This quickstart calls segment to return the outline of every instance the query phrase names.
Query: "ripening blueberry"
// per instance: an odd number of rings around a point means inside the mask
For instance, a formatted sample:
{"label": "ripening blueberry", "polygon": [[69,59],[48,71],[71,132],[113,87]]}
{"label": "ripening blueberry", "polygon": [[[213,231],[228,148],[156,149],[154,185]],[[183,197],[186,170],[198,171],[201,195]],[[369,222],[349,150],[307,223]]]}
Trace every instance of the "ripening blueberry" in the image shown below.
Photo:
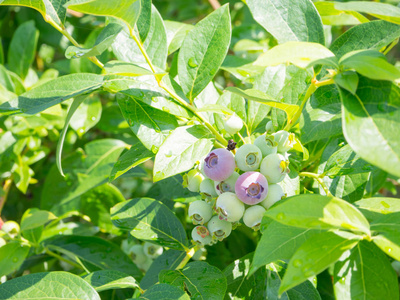
{"label": "ripening blueberry", "polygon": [[204,177],[197,169],[193,169],[183,176],[183,184],[182,184],[184,188],[188,188],[189,191],[198,193],[199,191],[201,182],[204,180]]}
{"label": "ripening blueberry", "polygon": [[218,197],[216,203],[216,210],[218,214],[220,219],[230,222],[235,222],[239,221],[242,217],[245,210],[245,206],[235,194],[231,192],[225,192]]}
{"label": "ripening blueberry", "polygon": [[207,177],[215,181],[222,181],[230,177],[234,171],[235,167],[235,158],[231,152],[223,148],[219,148],[211,151],[204,160],[204,172]]}
{"label": "ripening blueberry", "polygon": [[249,205],[253,205],[259,203],[265,199],[267,195],[268,191],[268,182],[266,178],[261,173],[257,172],[246,172],[240,176],[236,182],[235,187],[235,191],[238,198],[244,203]]}
{"label": "ripening blueberry", "polygon": [[205,179],[201,182],[200,187],[200,193],[202,197],[203,198],[208,199],[216,197],[218,195],[215,189],[214,183],[215,182],[210,179]]}
{"label": "ripening blueberry", "polygon": [[212,237],[210,234],[209,230],[204,226],[195,226],[197,227],[193,228],[192,233],[191,233],[193,241],[201,245],[210,245],[212,241]]}
{"label": "ripening blueberry", "polygon": [[254,146],[255,145],[261,150],[262,154],[263,157],[268,156],[266,155],[277,153],[278,143],[275,141],[273,136],[264,134],[264,135],[259,136],[254,142]]}
{"label": "ripening blueberry", "polygon": [[143,250],[146,256],[152,259],[155,259],[163,253],[163,247],[149,242],[145,242],[143,246]]}
{"label": "ripening blueberry", "polygon": [[265,208],[259,205],[255,205],[246,209],[243,216],[243,221],[246,226],[251,228],[257,231],[260,227],[261,221],[265,212]]}
{"label": "ripening blueberry", "polygon": [[243,122],[241,118],[235,114],[234,114],[230,116],[224,121],[224,127],[227,133],[231,134],[232,135],[236,134],[237,132],[241,130],[243,126]]}
{"label": "ripening blueberry", "polygon": [[278,149],[277,149],[279,153],[284,153],[288,151],[293,148],[294,144],[296,143],[294,134],[283,130],[277,132],[272,134],[273,135],[275,140],[278,144]]}
{"label": "ripening blueberry", "polygon": [[289,169],[288,168],[289,162],[283,155],[279,154],[270,154],[263,159],[260,166],[260,171],[267,179],[270,184],[277,183],[281,182],[285,177]]}
{"label": "ripening blueberry", "polygon": [[237,180],[240,175],[236,172],[233,172],[233,173],[230,177],[225,180],[221,181],[216,181],[214,182],[215,192],[219,195],[226,192],[234,192],[235,190],[235,184]]}
{"label": "ripening blueberry", "polygon": [[208,229],[210,233],[211,236],[216,239],[221,241],[225,238],[229,236],[232,230],[232,224],[229,222],[224,220],[220,220],[218,216],[213,216],[215,217],[212,217],[208,224]]}
{"label": "ripening blueberry", "polygon": [[260,149],[255,145],[251,144],[245,144],[239,148],[236,152],[235,158],[237,167],[241,170],[244,171],[253,171],[257,169],[258,169],[262,159],[262,153]]}
{"label": "ripening blueberry", "polygon": [[270,184],[268,187],[268,192],[267,196],[261,203],[261,204],[264,208],[269,209],[272,205],[285,197],[286,195],[283,190],[281,186],[278,184]]}
{"label": "ripening blueberry", "polygon": [[134,263],[137,264],[141,264],[145,262],[148,258],[145,254],[144,252],[143,245],[139,244],[136,244],[131,247],[128,254],[131,258]]}
{"label": "ripening blueberry", "polygon": [[198,225],[196,224],[200,224],[202,225],[210,220],[210,219],[212,215],[212,209],[211,205],[201,200],[197,200],[195,201],[190,203],[188,211],[188,216],[193,220],[193,224]]}

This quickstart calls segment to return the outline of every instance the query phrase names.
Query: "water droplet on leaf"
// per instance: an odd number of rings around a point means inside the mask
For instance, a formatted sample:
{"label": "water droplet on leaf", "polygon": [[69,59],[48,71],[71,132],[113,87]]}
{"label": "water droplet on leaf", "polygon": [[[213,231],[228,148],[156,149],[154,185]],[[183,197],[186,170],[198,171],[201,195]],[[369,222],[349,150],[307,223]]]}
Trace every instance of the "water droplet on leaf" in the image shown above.
{"label": "water droplet on leaf", "polygon": [[188,63],[189,67],[194,68],[195,68],[199,65],[195,62],[195,60],[193,57],[189,59]]}

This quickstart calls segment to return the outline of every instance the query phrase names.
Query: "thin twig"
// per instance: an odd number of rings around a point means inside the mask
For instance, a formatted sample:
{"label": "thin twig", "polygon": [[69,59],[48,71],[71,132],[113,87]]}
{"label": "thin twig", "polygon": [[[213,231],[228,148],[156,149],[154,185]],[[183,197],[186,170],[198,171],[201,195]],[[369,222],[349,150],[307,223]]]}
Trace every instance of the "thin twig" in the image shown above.
{"label": "thin twig", "polygon": [[213,9],[216,10],[221,7],[221,4],[217,1],[219,0],[209,0],[209,2]]}

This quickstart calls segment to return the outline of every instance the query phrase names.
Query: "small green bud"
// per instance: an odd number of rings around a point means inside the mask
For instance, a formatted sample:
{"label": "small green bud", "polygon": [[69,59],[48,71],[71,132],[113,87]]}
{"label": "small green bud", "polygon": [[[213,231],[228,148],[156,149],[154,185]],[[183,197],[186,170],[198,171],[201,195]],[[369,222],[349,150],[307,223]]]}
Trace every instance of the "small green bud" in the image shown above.
{"label": "small green bud", "polygon": [[203,180],[204,180],[204,176],[197,170],[195,169],[193,169],[183,176],[183,187],[186,188],[192,192],[196,192],[198,193],[200,189],[200,185]]}

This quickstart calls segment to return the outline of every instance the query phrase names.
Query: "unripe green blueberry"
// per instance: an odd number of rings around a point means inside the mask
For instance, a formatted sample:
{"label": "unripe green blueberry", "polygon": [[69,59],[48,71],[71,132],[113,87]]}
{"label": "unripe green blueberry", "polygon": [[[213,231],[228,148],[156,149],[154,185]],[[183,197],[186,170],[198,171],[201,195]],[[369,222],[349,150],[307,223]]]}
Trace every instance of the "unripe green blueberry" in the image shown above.
{"label": "unripe green blueberry", "polygon": [[274,132],[275,132],[275,131],[272,121],[268,121],[266,124],[265,128],[266,134],[270,134]]}
{"label": "unripe green blueberry", "polygon": [[19,224],[14,221],[8,221],[3,224],[1,229],[6,233],[12,238],[14,238],[18,235],[20,231],[20,227]]}
{"label": "unripe green blueberry", "polygon": [[132,241],[128,239],[124,239],[126,240],[123,240],[121,244],[121,248],[123,252],[129,255],[130,248],[136,244]]}
{"label": "unripe green blueberry", "polygon": [[191,233],[193,241],[201,245],[210,245],[212,241],[212,237],[210,234],[209,230],[204,226],[195,226],[197,227],[193,228],[192,233]]}
{"label": "unripe green blueberry", "polygon": [[260,171],[267,179],[270,184],[281,182],[285,177],[288,172],[288,168],[289,162],[283,155],[279,154],[270,154],[263,159],[260,166]]}
{"label": "unripe green blueberry", "polygon": [[271,135],[261,135],[254,141],[254,145],[255,145],[261,150],[262,154],[263,157],[268,156],[266,155],[277,153],[278,145],[279,144],[275,141],[273,136]]}
{"label": "unripe green blueberry", "polygon": [[147,272],[151,265],[152,265],[153,261],[151,258],[148,257],[147,256],[145,261],[141,263],[137,263],[138,268],[142,270],[143,272]]}
{"label": "unripe green blueberry", "polygon": [[149,242],[145,242],[143,246],[143,250],[145,255],[150,258],[153,259],[155,259],[163,253],[163,247]]}
{"label": "unripe green blueberry", "polygon": [[243,216],[243,221],[246,226],[251,228],[257,231],[260,227],[261,221],[265,212],[265,208],[259,205],[255,205],[246,209]]}
{"label": "unripe green blueberry", "polygon": [[236,172],[232,172],[234,173],[227,179],[222,181],[216,182],[214,182],[215,188],[215,192],[219,195],[226,192],[234,192],[235,190],[235,184],[240,175]]}
{"label": "unripe green blueberry", "polygon": [[0,248],[5,245],[6,245],[6,241],[2,238],[0,236]]}
{"label": "unripe green blueberry", "polygon": [[183,187],[188,188],[189,191],[198,193],[200,189],[200,185],[203,180],[204,180],[204,176],[196,169],[193,169],[183,176]]}
{"label": "unripe green blueberry", "polygon": [[232,230],[232,224],[229,222],[224,220],[220,220],[218,216],[213,216],[215,217],[212,217],[208,224],[208,229],[210,233],[211,236],[216,239],[221,241],[225,238],[229,236]]}
{"label": "unripe green blueberry", "polygon": [[285,197],[286,195],[283,190],[281,186],[278,184],[270,184],[268,187],[268,192],[267,196],[261,203],[261,204],[264,208],[269,209],[272,205]]}
{"label": "unripe green blueberry", "polygon": [[189,217],[193,220],[193,224],[198,225],[196,224],[200,224],[202,225],[209,221],[212,216],[212,208],[209,204],[204,201],[200,200],[196,200],[196,201],[190,203],[189,209],[188,212]]}
{"label": "unripe green blueberry", "polygon": [[145,262],[148,258],[145,254],[144,252],[143,245],[137,244],[130,248],[129,253],[128,255],[131,257],[132,261],[136,264],[140,264]]}
{"label": "unripe green blueberry", "polygon": [[205,179],[201,182],[200,187],[200,193],[202,197],[207,199],[216,197],[218,195],[215,188],[214,183],[215,182],[210,179]]}
{"label": "unripe green blueberry", "polygon": [[246,204],[250,205],[254,205],[259,203],[264,200],[267,195],[268,191],[268,182],[266,178],[261,173],[257,172],[246,172],[240,176],[236,182],[235,187],[235,192],[237,196],[240,200]]}
{"label": "unripe green blueberry", "polygon": [[241,118],[235,114],[234,114],[230,116],[224,121],[224,127],[227,133],[231,134],[232,135],[236,134],[237,132],[241,130],[243,126],[243,122]]}
{"label": "unripe green blueberry", "polygon": [[205,255],[207,252],[205,248],[201,248],[197,250],[192,257],[192,260],[198,261],[202,260],[205,260],[206,259]]}
{"label": "unripe green blueberry", "polygon": [[242,217],[245,209],[245,207],[243,203],[234,193],[230,192],[225,192],[218,197],[216,203],[216,209],[218,213],[220,219],[230,222],[235,222],[239,221]]}
{"label": "unripe green blueberry", "polygon": [[235,158],[237,167],[241,170],[244,171],[253,171],[257,169],[258,169],[262,159],[262,153],[260,149],[256,146],[252,144],[245,144],[239,148],[236,152]]}
{"label": "unripe green blueberry", "polygon": [[274,136],[275,140],[278,144],[278,152],[280,153],[284,153],[288,151],[294,147],[292,146],[296,143],[294,134],[283,130],[277,132],[272,134]]}
{"label": "unripe green blueberry", "polygon": [[207,177],[215,181],[222,181],[230,177],[234,171],[235,167],[235,159],[232,153],[226,149],[220,148],[211,151],[204,160],[204,172]]}

